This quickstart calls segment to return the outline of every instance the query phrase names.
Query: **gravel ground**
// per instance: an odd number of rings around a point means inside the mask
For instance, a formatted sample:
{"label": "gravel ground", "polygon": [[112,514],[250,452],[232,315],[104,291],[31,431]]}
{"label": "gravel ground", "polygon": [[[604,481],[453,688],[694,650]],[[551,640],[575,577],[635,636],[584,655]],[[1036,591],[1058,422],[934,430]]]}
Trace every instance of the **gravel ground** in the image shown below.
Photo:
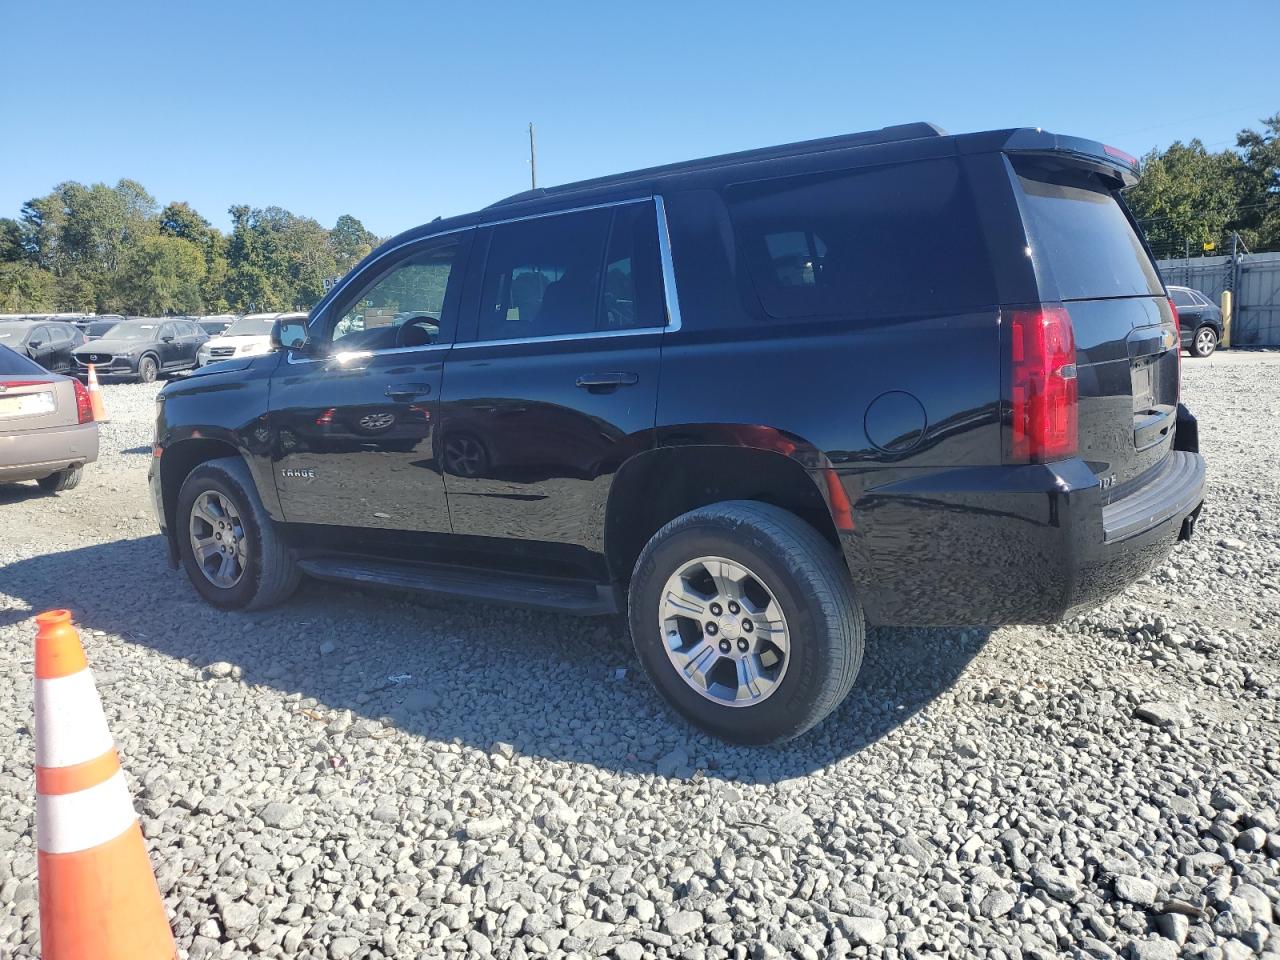
{"label": "gravel ground", "polygon": [[1183,365],[1210,466],[1210,496],[1195,542],[1107,607],[1058,627],[873,631],[859,686],[818,730],[780,749],[732,749],[690,731],[650,691],[617,623],[424,601],[309,583],[287,607],[257,615],[222,614],[200,603],[182,575],[167,569],[145,491],[155,387],[107,386],[102,458],[73,493],[45,498],[30,484],[0,494],[0,957],[37,956],[31,719],[32,613],[63,604],[75,610],[141,815],[181,950],[189,958],[688,957],[1208,957],[1280,955],[1280,396],[1280,354],[1224,354]]}

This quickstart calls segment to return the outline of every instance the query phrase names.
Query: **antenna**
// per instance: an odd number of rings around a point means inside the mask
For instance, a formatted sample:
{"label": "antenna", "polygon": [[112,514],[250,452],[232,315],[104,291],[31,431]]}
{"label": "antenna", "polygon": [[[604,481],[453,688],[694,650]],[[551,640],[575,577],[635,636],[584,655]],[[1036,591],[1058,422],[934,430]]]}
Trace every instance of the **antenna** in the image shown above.
{"label": "antenna", "polygon": [[528,126],[530,154],[531,180],[531,189],[537,189],[536,166],[536,148],[534,124],[531,121]]}

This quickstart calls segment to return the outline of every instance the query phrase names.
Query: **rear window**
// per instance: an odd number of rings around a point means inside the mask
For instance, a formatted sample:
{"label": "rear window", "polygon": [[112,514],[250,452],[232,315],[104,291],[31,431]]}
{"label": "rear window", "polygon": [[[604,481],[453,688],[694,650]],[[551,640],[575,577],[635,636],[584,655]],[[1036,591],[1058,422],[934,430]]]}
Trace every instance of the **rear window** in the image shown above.
{"label": "rear window", "polygon": [[35,374],[41,374],[45,373],[44,369],[32,361],[14,351],[6,346],[0,345],[0,376]]}
{"label": "rear window", "polygon": [[1069,300],[1132,296],[1163,295],[1163,286],[1150,259],[1119,201],[1098,176],[1081,171],[1043,169],[1029,164],[1018,168],[1018,177],[1024,198],[1023,209],[1033,257],[1041,268],[1047,268],[1056,283],[1060,300]]}
{"label": "rear window", "polygon": [[725,194],[743,259],[765,312],[778,319],[831,316],[876,317],[940,314],[996,303],[994,285],[982,233],[957,161],[944,159],[869,169],[793,177],[734,185]]}

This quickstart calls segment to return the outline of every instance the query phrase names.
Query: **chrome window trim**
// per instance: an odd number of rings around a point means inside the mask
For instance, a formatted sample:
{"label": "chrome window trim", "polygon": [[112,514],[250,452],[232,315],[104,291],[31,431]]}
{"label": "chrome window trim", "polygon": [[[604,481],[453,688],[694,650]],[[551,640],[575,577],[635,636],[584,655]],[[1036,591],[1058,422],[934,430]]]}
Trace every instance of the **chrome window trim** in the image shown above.
{"label": "chrome window trim", "polygon": [[681,330],[682,322],[677,291],[669,228],[663,197],[656,194],[653,198],[656,209],[662,276],[668,319],[666,330],[673,332]]}
{"label": "chrome window trim", "polygon": [[491,227],[531,220],[608,208],[651,201],[654,197],[647,195],[639,197],[609,201],[567,208],[545,211],[497,220],[490,220],[477,224],[478,227]]}
{"label": "chrome window trim", "polygon": [[667,332],[670,328],[665,327],[647,327],[622,330],[590,331],[581,333],[522,337],[496,340],[472,341],[454,344],[454,349],[462,349],[530,343],[557,342],[620,337],[659,334]]}
{"label": "chrome window trim", "polygon": [[457,344],[450,343],[368,350],[340,351],[321,357],[309,357],[298,355],[292,349],[284,348],[286,355],[286,362],[291,365],[334,362],[340,365],[352,359],[360,359],[386,355],[444,351],[454,348]]}

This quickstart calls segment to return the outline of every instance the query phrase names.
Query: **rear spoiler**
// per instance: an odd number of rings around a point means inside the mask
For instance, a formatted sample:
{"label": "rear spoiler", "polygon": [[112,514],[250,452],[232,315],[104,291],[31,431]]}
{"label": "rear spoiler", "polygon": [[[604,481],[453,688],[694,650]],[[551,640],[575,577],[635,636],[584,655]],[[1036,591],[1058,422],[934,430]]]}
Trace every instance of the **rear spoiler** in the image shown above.
{"label": "rear spoiler", "polygon": [[1117,148],[1086,139],[1048,133],[1037,129],[1020,129],[1012,132],[1001,148],[1008,155],[1033,156],[1062,161],[1072,166],[1082,167],[1119,180],[1122,187],[1132,186],[1138,179],[1138,159]]}

